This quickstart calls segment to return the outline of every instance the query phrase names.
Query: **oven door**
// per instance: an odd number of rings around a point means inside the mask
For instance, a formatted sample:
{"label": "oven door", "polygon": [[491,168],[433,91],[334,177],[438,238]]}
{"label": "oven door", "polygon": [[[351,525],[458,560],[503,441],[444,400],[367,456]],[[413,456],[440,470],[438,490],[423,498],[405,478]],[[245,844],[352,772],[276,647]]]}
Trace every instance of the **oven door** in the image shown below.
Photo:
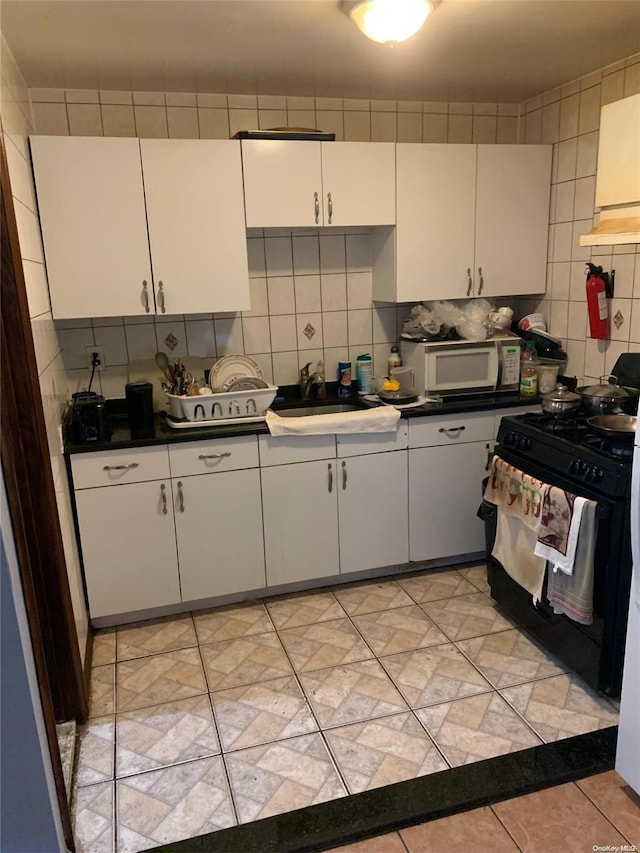
{"label": "oven door", "polygon": [[609,500],[587,486],[579,485],[538,463],[526,462],[499,444],[494,451],[501,459],[540,480],[597,503],[598,528],[594,564],[594,620],[592,625],[581,625],[560,614],[554,613],[546,597],[546,580],[541,601],[535,606],[529,594],[512,579],[491,555],[492,543],[487,537],[487,567],[492,596],[504,611],[520,622],[540,641],[593,687],[611,696],[620,696],[631,573],[630,537],[628,505],[626,500]]}

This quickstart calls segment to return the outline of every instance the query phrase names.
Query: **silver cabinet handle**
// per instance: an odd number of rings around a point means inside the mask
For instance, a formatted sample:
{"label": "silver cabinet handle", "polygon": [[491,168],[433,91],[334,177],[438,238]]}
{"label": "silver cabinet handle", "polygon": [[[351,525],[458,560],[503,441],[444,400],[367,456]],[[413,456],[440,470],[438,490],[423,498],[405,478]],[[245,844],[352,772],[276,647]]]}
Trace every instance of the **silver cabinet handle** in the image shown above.
{"label": "silver cabinet handle", "polygon": [[315,192],[314,195],[315,224],[319,224],[320,207],[319,196],[317,192]]}
{"label": "silver cabinet handle", "polygon": [[163,282],[159,280],[158,285],[159,290],[158,295],[158,300],[160,307],[162,313],[166,313],[165,299],[165,295],[163,289]]}
{"label": "silver cabinet handle", "polygon": [[114,465],[105,465],[103,470],[107,471],[112,470],[122,470],[133,469],[139,467],[139,463],[131,462],[133,463]]}
{"label": "silver cabinet handle", "polygon": [[466,296],[470,296],[472,292],[473,285],[471,273],[471,269],[467,267],[468,286]]}
{"label": "silver cabinet handle", "polygon": [[166,487],[164,483],[160,485],[161,493],[161,498],[162,514],[165,515],[167,514],[167,506]]}
{"label": "silver cabinet handle", "polygon": [[201,454],[198,457],[199,460],[215,459],[226,458],[231,456],[231,452],[222,452],[224,453]]}
{"label": "silver cabinet handle", "polygon": [[490,444],[486,443],[487,459],[485,469],[487,471],[489,471],[491,467],[491,464],[493,456],[492,450]]}
{"label": "silver cabinet handle", "polygon": [[184,513],[184,498],[182,488],[182,482],[178,480],[177,487],[177,492],[179,504],[178,507],[179,512]]}
{"label": "silver cabinet handle", "polygon": [[448,428],[439,428],[439,432],[447,434],[453,433],[457,434],[465,430],[465,425],[456,427]]}
{"label": "silver cabinet handle", "polygon": [[331,493],[333,488],[333,475],[332,466],[329,462],[328,467],[328,489],[329,493]]}
{"label": "silver cabinet handle", "polygon": [[342,486],[343,490],[346,490],[347,484],[347,474],[346,463],[344,460],[342,463]]}
{"label": "silver cabinet handle", "polygon": [[150,312],[149,296],[148,289],[148,282],[145,280],[143,280],[143,291],[142,295],[145,312],[148,313]]}
{"label": "silver cabinet handle", "polygon": [[478,267],[479,281],[479,285],[478,294],[480,295],[482,292],[484,284],[484,281],[481,267]]}
{"label": "silver cabinet handle", "polygon": [[327,192],[328,212],[328,224],[332,224],[333,204],[331,192]]}

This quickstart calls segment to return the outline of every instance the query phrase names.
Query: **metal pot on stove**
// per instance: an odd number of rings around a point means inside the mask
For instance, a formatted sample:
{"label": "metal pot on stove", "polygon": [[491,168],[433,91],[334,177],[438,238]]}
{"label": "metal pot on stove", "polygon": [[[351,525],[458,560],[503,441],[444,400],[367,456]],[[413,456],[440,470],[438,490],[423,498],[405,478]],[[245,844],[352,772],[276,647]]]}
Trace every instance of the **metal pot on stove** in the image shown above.
{"label": "metal pot on stove", "polygon": [[600,376],[600,384],[579,388],[577,392],[581,398],[585,410],[588,414],[597,415],[608,415],[622,413],[628,406],[633,398],[632,391],[617,385],[617,377],[612,374]]}
{"label": "metal pot on stove", "polygon": [[582,405],[582,398],[580,394],[571,391],[564,385],[558,384],[554,390],[545,394],[541,398],[542,411],[555,417],[568,417],[576,414]]}

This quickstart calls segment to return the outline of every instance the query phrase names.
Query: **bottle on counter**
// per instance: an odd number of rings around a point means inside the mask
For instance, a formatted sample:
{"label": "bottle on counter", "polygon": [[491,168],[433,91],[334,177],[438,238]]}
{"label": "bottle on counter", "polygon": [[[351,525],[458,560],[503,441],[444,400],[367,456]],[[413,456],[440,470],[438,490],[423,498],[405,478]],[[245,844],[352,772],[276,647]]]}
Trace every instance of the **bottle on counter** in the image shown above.
{"label": "bottle on counter", "polygon": [[370,354],[358,355],[356,361],[356,369],[357,393],[362,396],[369,394],[371,392],[372,370],[372,358]]}
{"label": "bottle on counter", "polygon": [[528,341],[521,357],[520,376],[520,396],[525,397],[534,397],[537,393],[537,368],[538,364],[535,346],[535,342]]}
{"label": "bottle on counter", "polygon": [[326,390],[325,371],[324,360],[319,360],[316,369],[316,378],[314,382],[315,389],[315,398],[318,400],[326,400]]}
{"label": "bottle on counter", "polygon": [[399,353],[399,349],[397,345],[393,345],[391,349],[390,355],[388,361],[388,377],[391,378],[391,371],[395,368],[402,367],[402,359]]}
{"label": "bottle on counter", "polygon": [[351,362],[339,362],[337,370],[337,382],[338,380],[337,395],[340,397],[347,397],[351,396]]}

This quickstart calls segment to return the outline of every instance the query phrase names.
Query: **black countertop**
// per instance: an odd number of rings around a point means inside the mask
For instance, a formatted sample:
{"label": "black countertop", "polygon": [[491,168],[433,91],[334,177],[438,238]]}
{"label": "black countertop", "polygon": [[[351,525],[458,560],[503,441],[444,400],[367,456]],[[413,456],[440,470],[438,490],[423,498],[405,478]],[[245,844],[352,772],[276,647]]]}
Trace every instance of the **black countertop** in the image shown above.
{"label": "black countertop", "polygon": [[[155,414],[154,435],[146,438],[132,439],[123,400],[108,401],[109,422],[112,432],[111,441],[81,444],[73,442],[67,422],[63,426],[65,437],[65,453],[70,454],[108,450],[118,450],[189,441],[197,441],[246,435],[265,434],[269,432],[264,422],[222,424],[214,426],[208,425],[200,428],[176,429],[169,427],[165,413]],[[540,397],[524,398],[516,394],[478,394],[456,396],[437,404],[426,403],[422,406],[401,410],[401,418],[408,419],[437,415],[445,415],[498,410],[539,403]],[[294,405],[306,405],[298,399],[288,399],[286,403],[273,404],[274,411]],[[362,400],[358,402],[364,409],[380,405]],[[328,398],[327,402],[345,402],[338,398]],[[308,405],[317,405],[317,401],[310,401]]]}

